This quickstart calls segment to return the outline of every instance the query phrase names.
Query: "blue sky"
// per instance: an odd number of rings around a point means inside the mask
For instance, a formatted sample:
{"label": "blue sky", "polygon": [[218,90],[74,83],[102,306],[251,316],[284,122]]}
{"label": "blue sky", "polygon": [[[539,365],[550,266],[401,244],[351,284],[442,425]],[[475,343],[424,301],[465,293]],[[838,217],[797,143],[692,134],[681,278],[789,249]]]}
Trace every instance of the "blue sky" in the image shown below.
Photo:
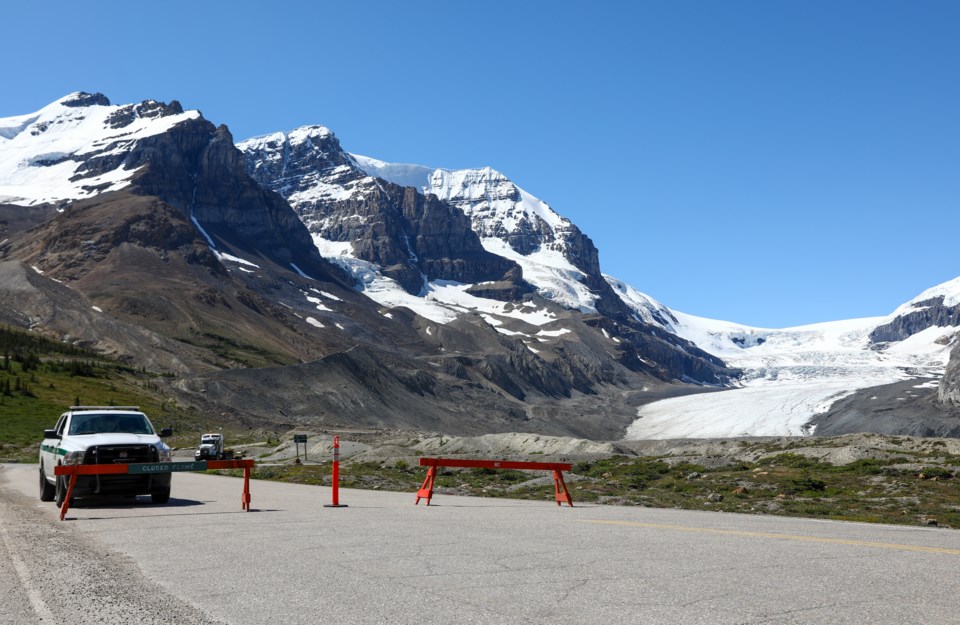
{"label": "blue sky", "polygon": [[954,249],[960,209],[960,2],[688,1],[597,3],[541,2],[362,2],[188,3],[171,0],[160,3],[18,3],[4,8],[0,117],[30,112],[74,90],[102,91],[115,103],[174,99],[231,128],[236,139],[317,123],[332,127],[347,150],[385,160],[451,168],[492,166],[572,220],[596,242],[604,271],[683,312],[770,328],[887,313],[922,290],[960,275],[960,257]]}

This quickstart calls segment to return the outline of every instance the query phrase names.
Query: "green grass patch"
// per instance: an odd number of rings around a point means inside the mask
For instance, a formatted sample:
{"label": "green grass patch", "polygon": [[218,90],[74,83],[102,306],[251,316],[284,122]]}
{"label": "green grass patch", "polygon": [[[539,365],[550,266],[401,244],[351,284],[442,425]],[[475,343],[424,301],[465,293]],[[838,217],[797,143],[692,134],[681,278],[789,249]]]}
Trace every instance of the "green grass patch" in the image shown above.
{"label": "green grass patch", "polygon": [[173,427],[176,435],[168,441],[172,446],[187,447],[195,445],[200,431],[223,425],[163,396],[158,382],[163,376],[130,367],[123,363],[103,358],[92,352],[54,341],[23,331],[0,327],[0,462],[37,462],[43,430],[54,427],[59,416],[71,405],[137,405],[146,413],[157,428]]}

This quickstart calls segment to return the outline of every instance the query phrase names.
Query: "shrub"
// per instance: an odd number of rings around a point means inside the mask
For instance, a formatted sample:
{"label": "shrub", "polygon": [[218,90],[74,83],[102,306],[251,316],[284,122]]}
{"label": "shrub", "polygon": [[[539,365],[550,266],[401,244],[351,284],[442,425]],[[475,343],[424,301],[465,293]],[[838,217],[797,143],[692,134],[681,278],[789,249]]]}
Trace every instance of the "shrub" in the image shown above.
{"label": "shrub", "polygon": [[803,455],[790,452],[787,452],[776,455],[763,458],[757,463],[763,465],[780,466],[792,468],[811,468],[823,464],[817,460]]}

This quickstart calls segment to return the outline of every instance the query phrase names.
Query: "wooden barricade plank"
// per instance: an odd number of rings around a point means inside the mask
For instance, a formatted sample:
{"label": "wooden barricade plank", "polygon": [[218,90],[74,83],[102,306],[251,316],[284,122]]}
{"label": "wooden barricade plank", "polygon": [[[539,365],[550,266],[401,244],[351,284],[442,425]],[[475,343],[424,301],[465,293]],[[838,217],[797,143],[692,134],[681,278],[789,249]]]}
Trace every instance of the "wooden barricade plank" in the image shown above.
{"label": "wooden barricade plank", "polygon": [[416,496],[415,506],[424,498],[428,507],[433,494],[433,488],[438,471],[438,467],[463,468],[474,468],[553,471],[555,489],[555,497],[558,507],[564,502],[573,507],[572,498],[563,478],[562,471],[571,471],[572,465],[567,463],[532,462],[518,461],[465,459],[455,458],[435,458],[421,457],[418,465],[429,467],[426,477]]}
{"label": "wooden barricade plank", "polygon": [[162,462],[119,464],[98,464],[58,465],[53,469],[56,476],[70,475],[70,479],[65,498],[61,507],[60,520],[63,521],[69,508],[73,490],[79,475],[153,474],[188,471],[201,471],[211,469],[244,469],[244,488],[241,499],[241,508],[246,511],[250,510],[251,498],[249,488],[250,472],[256,461],[252,459],[238,459],[236,460],[214,460],[194,462]]}

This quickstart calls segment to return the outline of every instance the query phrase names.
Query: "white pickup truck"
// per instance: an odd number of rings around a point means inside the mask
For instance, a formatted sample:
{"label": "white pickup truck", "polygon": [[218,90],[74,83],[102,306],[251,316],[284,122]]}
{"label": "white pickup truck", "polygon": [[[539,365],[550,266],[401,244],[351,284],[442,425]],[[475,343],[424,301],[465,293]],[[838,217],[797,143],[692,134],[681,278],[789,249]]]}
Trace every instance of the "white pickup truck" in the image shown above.
{"label": "white pickup truck", "polygon": [[[171,450],[160,438],[172,435],[172,430],[166,429],[157,432],[145,414],[134,406],[73,406],[60,416],[54,429],[44,431],[44,439],[40,448],[40,501],[55,501],[60,507],[65,499],[68,477],[55,475],[54,470],[57,465],[170,462]],[[154,474],[86,475],[78,476],[72,496],[124,495],[132,496],[150,493],[153,503],[165,503],[170,499],[171,473]]]}

